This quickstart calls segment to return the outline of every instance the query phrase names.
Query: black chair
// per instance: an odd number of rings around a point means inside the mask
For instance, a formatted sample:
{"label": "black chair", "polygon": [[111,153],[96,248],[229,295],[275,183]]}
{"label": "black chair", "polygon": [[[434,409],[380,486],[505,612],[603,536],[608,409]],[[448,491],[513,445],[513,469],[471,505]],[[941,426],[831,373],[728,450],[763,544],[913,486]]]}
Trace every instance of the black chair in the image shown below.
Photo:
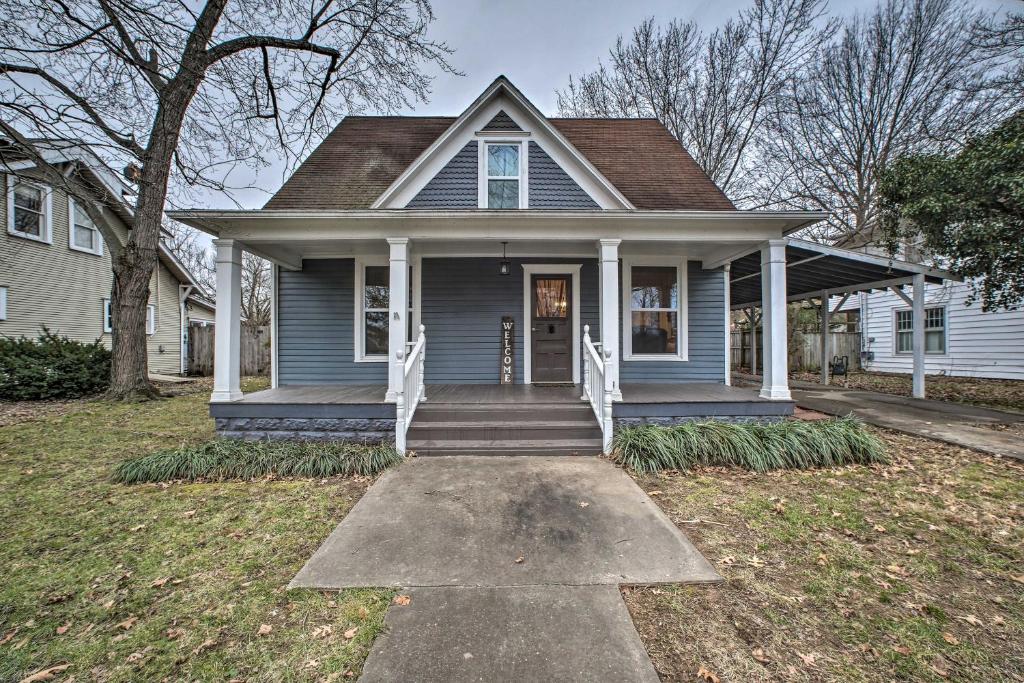
{"label": "black chair", "polygon": [[829,371],[831,376],[845,376],[848,374],[849,362],[849,356],[835,356],[829,364]]}

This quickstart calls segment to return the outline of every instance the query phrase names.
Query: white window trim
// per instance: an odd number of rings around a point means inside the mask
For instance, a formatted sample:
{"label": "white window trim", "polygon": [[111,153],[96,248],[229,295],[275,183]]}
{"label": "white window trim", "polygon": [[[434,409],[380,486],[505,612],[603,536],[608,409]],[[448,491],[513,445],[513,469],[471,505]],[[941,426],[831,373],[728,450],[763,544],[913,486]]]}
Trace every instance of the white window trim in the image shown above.
{"label": "white window trim", "polygon": [[0,321],[4,321],[7,320],[7,310],[8,290],[8,286],[0,286]]}
{"label": "white window trim", "polygon": [[[112,317],[110,309],[110,298],[103,298],[101,311],[103,331],[106,335],[112,333]],[[147,304],[146,311],[146,336],[152,336],[155,334],[157,321],[156,314],[156,306],[153,304]]]}
{"label": "white window trim", "polygon": [[[938,357],[947,356],[949,352],[949,326],[948,309],[945,304],[931,305],[925,304],[925,321],[927,321],[927,311],[931,309],[943,309],[943,349],[941,352],[937,351],[929,351],[925,349],[926,356],[933,357]],[[912,307],[894,307],[892,310],[892,341],[893,355],[901,357],[909,357],[913,355],[913,351],[899,351],[898,312],[912,312]]]}
{"label": "white window trim", "polygon": [[[367,355],[365,351],[365,321],[363,303],[363,288],[365,280],[365,267],[370,266],[390,266],[389,257],[383,256],[367,256],[355,259],[354,266],[354,308],[355,318],[353,327],[354,331],[353,361],[359,363],[384,363],[388,362],[388,356],[379,354]],[[408,264],[412,269],[412,295],[409,301],[409,317],[412,321],[412,328],[414,335],[420,324],[420,290],[422,267],[422,259],[410,257]]]}
{"label": "white window trim", "polygon": [[81,247],[75,244],[75,233],[77,229],[77,225],[75,221],[76,205],[76,200],[69,196],[68,199],[68,220],[69,248],[76,251],[101,256],[103,255],[103,239],[98,227],[94,227],[97,239],[96,240],[97,248],[94,250]]}
{"label": "white window trim", "polygon": [[[492,179],[517,179],[519,183],[519,209],[528,209],[528,141],[520,137],[509,137],[481,139],[478,144],[478,204],[480,208],[488,209],[488,184],[489,178],[487,172],[487,147],[491,145],[510,145],[519,147],[519,177],[507,176],[496,177]],[[511,210],[509,209],[494,209],[498,210]]]}
{"label": "white window trim", "polygon": [[[682,362],[688,360],[688,262],[685,256],[677,257],[642,257],[622,258],[622,308],[621,312],[622,322],[622,361],[667,362]],[[677,352],[673,354],[632,354],[631,268],[635,266],[674,266],[677,270],[677,298],[678,302],[677,319]]]}
{"label": "white window trim", "polygon": [[[7,175],[7,221],[8,233],[17,237],[52,245],[52,189],[44,184],[27,180],[13,175]],[[37,236],[22,232],[15,229],[15,205],[14,201],[15,187],[18,183],[37,188],[41,191],[43,198],[43,219],[42,234]]]}
{"label": "white window trim", "polygon": [[567,274],[571,275],[572,299],[572,352],[573,384],[580,384],[580,356],[581,343],[580,281],[582,264],[545,264],[523,263],[523,328],[524,348],[523,352],[524,384],[532,384],[532,301],[531,282],[533,274]]}

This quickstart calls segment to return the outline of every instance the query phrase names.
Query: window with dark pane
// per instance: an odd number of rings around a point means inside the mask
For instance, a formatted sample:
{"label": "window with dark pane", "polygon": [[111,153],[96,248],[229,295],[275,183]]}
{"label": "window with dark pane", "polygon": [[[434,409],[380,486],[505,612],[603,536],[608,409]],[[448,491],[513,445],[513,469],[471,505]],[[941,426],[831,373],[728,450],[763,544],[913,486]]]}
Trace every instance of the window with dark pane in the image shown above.
{"label": "window with dark pane", "polygon": [[678,334],[679,325],[678,270],[673,266],[632,266],[630,274],[631,353],[635,355],[675,354],[679,352]]}
{"label": "window with dark pane", "polygon": [[43,237],[44,213],[44,196],[41,188],[23,183],[16,183],[13,194],[14,203],[13,229],[17,232],[36,237]]}

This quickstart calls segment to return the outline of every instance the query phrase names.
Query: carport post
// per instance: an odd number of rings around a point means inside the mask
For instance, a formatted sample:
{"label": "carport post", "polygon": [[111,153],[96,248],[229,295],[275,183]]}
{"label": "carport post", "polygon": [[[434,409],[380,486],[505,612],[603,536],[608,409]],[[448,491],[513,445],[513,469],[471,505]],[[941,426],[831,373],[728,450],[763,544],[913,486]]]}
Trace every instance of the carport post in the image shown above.
{"label": "carport post", "polygon": [[792,400],[788,385],[787,315],[786,262],[786,239],[768,240],[761,249],[762,277],[763,365],[763,380],[760,397],[772,400]]}
{"label": "carport post", "polygon": [[831,312],[828,291],[822,291],[820,295],[821,304],[820,309],[821,327],[820,325],[821,335],[820,347],[821,357],[821,381],[823,385],[829,385],[830,381],[829,363],[829,359],[831,355],[829,330],[830,326],[830,316]]}
{"label": "carport post", "polygon": [[925,278],[924,274],[919,273],[914,275],[912,281],[913,291],[912,314],[912,335],[913,369],[912,394],[914,398],[925,398]]}

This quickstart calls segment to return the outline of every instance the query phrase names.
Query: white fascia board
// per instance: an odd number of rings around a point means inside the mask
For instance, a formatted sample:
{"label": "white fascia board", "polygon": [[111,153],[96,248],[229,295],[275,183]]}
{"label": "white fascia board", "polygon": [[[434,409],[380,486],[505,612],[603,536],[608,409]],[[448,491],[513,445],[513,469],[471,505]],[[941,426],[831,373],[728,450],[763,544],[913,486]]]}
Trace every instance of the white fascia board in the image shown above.
{"label": "white fascia board", "polygon": [[[405,170],[371,206],[372,209],[400,209],[406,206],[427,183],[469,142],[476,139],[476,134],[502,109],[529,135],[528,139],[538,143],[567,174],[603,209],[633,209],[632,204],[577,150],[546,119],[506,78],[500,77],[422,153]],[[513,132],[509,137],[526,137],[519,133]]]}
{"label": "white fascia board", "polygon": [[923,274],[927,276],[960,282],[964,279],[955,273],[930,267],[923,264],[908,262],[882,256],[877,256],[858,251],[829,246],[796,238],[789,238],[789,246],[816,252],[825,255],[839,257],[874,265],[905,271]]}
{"label": "white fascia board", "polygon": [[401,210],[360,210],[323,212],[257,210],[247,211],[193,210],[169,212],[172,218],[218,237],[237,239],[247,243],[323,240],[383,239],[384,235],[417,239],[443,239],[549,240],[617,238],[632,241],[650,240],[746,243],[752,240],[777,239],[788,226],[807,219],[802,212],[702,211],[534,211],[458,210],[440,211]]}

